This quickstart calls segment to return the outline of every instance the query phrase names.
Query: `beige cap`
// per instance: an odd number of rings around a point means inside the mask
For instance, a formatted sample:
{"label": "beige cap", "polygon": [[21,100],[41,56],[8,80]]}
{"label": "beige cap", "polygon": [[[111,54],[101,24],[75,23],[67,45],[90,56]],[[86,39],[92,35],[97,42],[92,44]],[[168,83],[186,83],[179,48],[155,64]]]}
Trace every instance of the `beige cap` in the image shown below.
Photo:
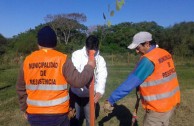
{"label": "beige cap", "polygon": [[142,32],[137,33],[134,35],[132,43],[127,47],[130,49],[134,49],[140,44],[145,42],[153,40],[152,39],[152,34],[148,33],[150,32],[140,31]]}

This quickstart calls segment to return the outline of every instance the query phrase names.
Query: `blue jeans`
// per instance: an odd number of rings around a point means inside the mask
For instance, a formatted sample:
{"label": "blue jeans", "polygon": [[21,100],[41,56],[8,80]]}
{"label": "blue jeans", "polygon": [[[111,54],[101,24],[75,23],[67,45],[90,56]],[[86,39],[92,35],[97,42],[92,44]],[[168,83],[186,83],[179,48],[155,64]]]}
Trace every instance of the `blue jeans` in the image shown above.
{"label": "blue jeans", "polygon": [[69,126],[69,120],[67,116],[67,114],[44,114],[46,115],[42,114],[28,114],[28,122],[29,122],[31,126]]}

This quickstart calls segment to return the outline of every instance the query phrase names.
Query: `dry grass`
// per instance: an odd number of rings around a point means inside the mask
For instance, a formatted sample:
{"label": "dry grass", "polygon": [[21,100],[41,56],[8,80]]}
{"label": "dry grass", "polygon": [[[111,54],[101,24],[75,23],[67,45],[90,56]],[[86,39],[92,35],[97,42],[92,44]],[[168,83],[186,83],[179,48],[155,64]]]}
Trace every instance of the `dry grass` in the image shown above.
{"label": "dry grass", "polygon": [[[131,119],[132,113],[134,109],[134,104],[137,98],[128,96],[127,97],[118,102],[116,107],[112,114],[109,114],[109,116],[106,116],[104,112],[102,107],[103,105],[103,101],[100,101],[100,107],[101,105],[99,116],[96,121],[96,126],[130,126]],[[179,107],[176,111],[171,119],[170,124],[170,126],[193,126],[194,124],[194,103],[193,101],[194,91],[193,89],[189,89],[181,92],[182,93],[181,98],[181,103]],[[29,126],[27,122],[24,118],[21,111],[17,108],[9,111],[5,111],[8,109],[6,109],[0,113],[0,125],[3,126]],[[138,112],[138,126],[142,126],[144,111],[140,105]],[[8,104],[12,104],[16,102],[17,102],[17,98],[15,97],[5,103],[1,103],[0,107],[1,106],[11,106]]]}
{"label": "dry grass", "polygon": [[[136,98],[132,97],[127,97],[123,99],[118,103],[118,104],[115,111],[116,111],[115,114],[110,114],[107,118],[103,111],[103,109],[100,110],[100,115],[98,119],[97,118],[97,123],[101,121],[101,125],[98,126],[130,126],[131,119],[131,115],[134,109],[134,105],[136,100]],[[170,126],[193,126],[194,124],[194,100],[193,102],[194,90],[192,89],[187,90],[181,91],[181,103],[179,107],[176,110],[170,121]],[[137,125],[140,126],[142,126],[144,111],[140,104],[138,112],[138,121]],[[102,101],[101,103],[100,102],[101,106],[103,105]]]}
{"label": "dry grass", "polygon": [[[110,94],[127,76],[130,72],[134,66],[133,61],[132,61],[128,65],[126,60],[124,65],[119,64],[116,67],[115,62],[108,66],[108,70],[109,74],[107,82],[106,92],[103,98],[99,102],[101,107],[99,113],[99,115],[96,121],[96,126],[130,126],[131,119],[136,99],[133,91],[128,96],[117,102],[114,112],[108,116],[105,115],[102,108],[103,102]],[[6,69],[2,68],[0,72],[0,80],[1,78],[0,86],[0,126],[29,126],[29,125],[23,116],[19,109],[17,97],[15,91],[15,84],[17,72],[17,68],[6,67]],[[194,126],[194,102],[193,98],[194,94],[194,85],[193,87],[194,82],[193,78],[194,72],[194,66],[192,60],[185,62],[184,60],[176,61],[176,67],[179,79],[181,90],[181,102],[180,106],[176,111],[170,121],[170,126]],[[137,125],[142,126],[144,111],[140,105],[138,115],[138,120]]]}

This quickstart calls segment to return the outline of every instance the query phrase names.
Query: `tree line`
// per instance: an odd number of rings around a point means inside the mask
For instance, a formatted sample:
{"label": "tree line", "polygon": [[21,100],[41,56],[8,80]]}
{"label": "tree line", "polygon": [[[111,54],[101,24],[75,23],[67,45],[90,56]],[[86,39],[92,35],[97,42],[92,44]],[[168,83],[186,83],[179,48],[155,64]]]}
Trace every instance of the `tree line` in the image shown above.
{"label": "tree line", "polygon": [[82,24],[87,21],[87,17],[83,14],[77,13],[72,13],[68,14],[48,15],[45,18],[46,23],[38,25],[34,29],[30,29],[11,38],[6,38],[0,34],[0,51],[1,59],[3,55],[9,55],[9,54],[13,56],[26,55],[37,49],[36,43],[38,42],[36,38],[38,30],[42,27],[46,25],[50,25],[55,31],[57,36],[58,44],[56,48],[62,52],[70,54],[77,49],[82,47],[85,43],[85,40],[88,35],[91,34],[98,36],[100,43],[100,51],[104,53],[113,54],[124,53],[126,52],[133,53],[135,52],[128,49],[127,50],[127,46],[132,42],[132,38],[134,34],[140,31],[147,31],[153,34],[154,39],[159,46],[178,56],[189,57],[194,55],[194,22],[181,22],[168,27],[164,27],[159,25],[154,21],[150,22],[145,22],[147,21],[137,23],[129,22],[124,22],[108,27],[106,24],[102,25],[96,25],[89,27]]}

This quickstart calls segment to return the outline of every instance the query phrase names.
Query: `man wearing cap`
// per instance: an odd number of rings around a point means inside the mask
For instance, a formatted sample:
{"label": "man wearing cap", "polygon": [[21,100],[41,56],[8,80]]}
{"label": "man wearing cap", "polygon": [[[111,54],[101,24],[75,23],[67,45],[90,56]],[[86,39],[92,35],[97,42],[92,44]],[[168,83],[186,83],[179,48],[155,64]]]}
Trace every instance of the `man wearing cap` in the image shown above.
{"label": "man wearing cap", "polygon": [[130,49],[135,49],[137,53],[141,54],[141,57],[137,65],[133,71],[128,77],[117,89],[113,91],[109,98],[105,101],[104,108],[105,112],[109,113],[114,109],[113,104],[124,97],[128,94],[135,88],[139,86],[139,90],[141,97],[142,105],[145,110],[145,114],[143,122],[143,126],[168,126],[170,117],[171,117],[173,112],[175,108],[180,102],[180,93],[178,81],[176,72],[173,60],[171,54],[165,50],[160,48],[156,48],[156,44],[152,39],[152,35],[148,32],[143,31],[134,35],[132,43],[127,47]]}
{"label": "man wearing cap", "polygon": [[93,76],[95,65],[95,61],[89,60],[83,71],[81,73],[77,71],[73,64],[71,60],[67,58],[67,55],[59,52],[54,49],[57,43],[56,33],[48,26],[46,26],[39,30],[38,35],[38,46],[39,50],[33,52],[33,53],[26,57],[20,69],[16,85],[16,89],[19,99],[19,103],[21,111],[23,111],[25,116],[28,120],[31,126],[69,126],[69,120],[68,116],[69,108],[69,96],[67,86],[68,83],[75,87],[83,87],[90,82]]}

